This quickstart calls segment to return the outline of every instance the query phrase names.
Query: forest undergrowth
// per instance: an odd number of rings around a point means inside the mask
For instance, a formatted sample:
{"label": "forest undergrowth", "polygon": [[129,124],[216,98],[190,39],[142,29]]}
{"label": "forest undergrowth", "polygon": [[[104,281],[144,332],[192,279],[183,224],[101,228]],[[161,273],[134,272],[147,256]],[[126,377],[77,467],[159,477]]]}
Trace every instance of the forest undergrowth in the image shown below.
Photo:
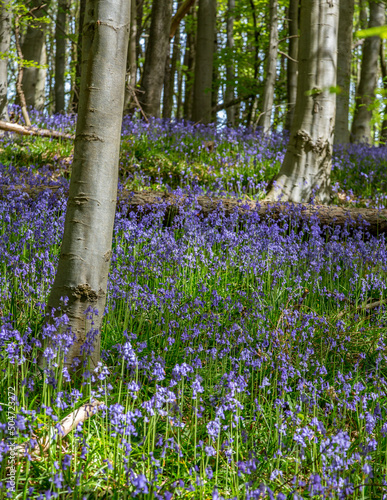
{"label": "forest undergrowth", "polygon": [[[387,499],[386,329],[387,325],[386,294],[387,248],[384,234],[376,238],[363,229],[322,227],[315,218],[306,222],[296,206],[279,222],[261,220],[255,212],[225,216],[220,209],[206,218],[198,214],[195,195],[247,197],[258,201],[282,162],[287,140],[283,133],[263,138],[258,132],[162,122],[124,119],[122,139],[120,190],[156,189],[189,195],[169,226],[164,224],[165,205],[160,204],[141,214],[128,211],[124,200],[118,204],[113,241],[113,252],[102,335],[102,361],[98,369],[86,371],[82,380],[71,380],[61,361],[72,338],[65,314],[48,327],[44,317],[46,301],[53,281],[60,248],[72,156],[72,142],[4,135],[0,141],[0,290],[1,498],[38,499],[54,498],[227,499]],[[352,146],[334,152],[332,179],[335,203],[380,208],[386,206],[387,148]],[[86,403],[95,404],[89,418],[64,437],[59,422]],[[67,131],[74,128],[73,116],[33,116],[39,126]],[[48,367],[43,374],[36,364],[43,337],[55,338],[54,347],[45,351]],[[87,310],[85,320],[103,311]]]}

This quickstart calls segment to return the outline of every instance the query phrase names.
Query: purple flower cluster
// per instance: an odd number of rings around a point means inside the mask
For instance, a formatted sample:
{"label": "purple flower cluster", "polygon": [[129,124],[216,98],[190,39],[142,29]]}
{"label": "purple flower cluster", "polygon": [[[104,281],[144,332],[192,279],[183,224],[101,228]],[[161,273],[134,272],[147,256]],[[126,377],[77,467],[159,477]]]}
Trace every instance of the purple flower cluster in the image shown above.
{"label": "purple flower cluster", "polygon": [[[31,170],[2,165],[0,181],[0,363],[3,375],[0,391],[17,385],[16,442],[24,447],[20,459],[31,462],[27,478],[22,467],[19,484],[31,498],[58,497],[63,490],[74,496],[97,491],[126,491],[133,497],[167,499],[174,495],[193,498],[352,498],[363,494],[369,498],[382,498],[386,488],[387,413],[386,408],[386,291],[387,253],[385,237],[370,237],[365,230],[323,228],[317,220],[305,221],[296,207],[280,221],[261,220],[257,213],[225,216],[221,209],[206,218],[198,218],[194,192],[167,228],[163,223],[166,206],[160,205],[142,214],[127,211],[122,205],[116,216],[107,303],[102,331],[102,359],[100,365],[75,387],[62,369],[61,358],[73,340],[65,315],[44,328],[44,310],[56,266],[63,227],[67,181],[60,178],[50,188],[49,169],[33,174]],[[149,140],[173,140],[186,156],[188,139],[223,141],[218,130],[154,122],[151,127],[141,122],[124,122],[126,137],[143,134]],[[60,421],[90,399],[102,401],[98,411],[66,437],[60,435]],[[12,441],[7,421],[7,403],[2,401],[0,457],[4,470]],[[36,377],[36,361],[44,335],[57,339],[44,354],[49,364],[42,379]],[[36,450],[48,436],[51,444],[47,460],[40,460]],[[33,197],[19,188],[27,181],[43,188]],[[241,142],[238,132],[229,131],[230,141]],[[366,310],[364,305],[378,301],[380,306]],[[275,147],[267,146],[270,162]]]}

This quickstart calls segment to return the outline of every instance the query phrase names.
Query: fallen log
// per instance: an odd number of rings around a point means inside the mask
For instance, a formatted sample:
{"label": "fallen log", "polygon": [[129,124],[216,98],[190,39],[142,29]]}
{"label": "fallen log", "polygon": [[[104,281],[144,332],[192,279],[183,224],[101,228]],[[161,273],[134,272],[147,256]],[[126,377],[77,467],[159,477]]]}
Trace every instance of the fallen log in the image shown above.
{"label": "fallen log", "polygon": [[[197,215],[207,216],[220,208],[227,215],[231,215],[236,209],[241,216],[254,211],[262,220],[280,221],[286,219],[311,221],[315,219],[323,226],[334,227],[338,226],[342,228],[348,227],[352,230],[359,228],[365,228],[371,235],[376,236],[387,233],[387,209],[357,208],[351,208],[338,206],[303,204],[263,202],[257,202],[233,198],[225,198],[196,195]],[[188,201],[187,195],[178,195],[164,192],[150,191],[131,191],[123,190],[118,193],[118,200],[125,203],[125,209],[128,214],[132,211],[137,212],[149,212],[152,206],[165,203],[167,207],[164,222],[168,226]],[[59,185],[49,186],[28,186],[24,185],[14,186],[0,186],[0,192],[19,190],[33,196],[47,189],[55,192],[59,189]]]}
{"label": "fallen log", "polygon": [[[100,406],[104,403],[96,400],[92,403],[84,405],[71,413],[66,417],[56,426],[52,428],[50,434],[44,438],[37,439],[37,443],[32,452],[35,457],[39,456],[48,450],[51,444],[57,440],[59,436],[63,438],[73,430],[75,429],[80,422],[84,422],[98,411]],[[13,445],[11,449],[12,453],[16,454],[19,456],[23,456],[28,449],[24,443],[20,445]]]}
{"label": "fallen log", "polygon": [[12,122],[0,121],[0,129],[9,132],[13,132],[22,135],[37,136],[60,139],[73,140],[75,135],[67,134],[62,132],[36,128],[37,127],[26,127]]}
{"label": "fallen log", "polygon": [[[230,198],[214,198],[206,196],[196,196],[196,202],[199,214],[206,216],[220,208],[227,215],[231,215],[236,209],[240,215],[255,211],[262,220],[267,219],[275,221],[280,221],[287,217],[311,221],[315,218],[321,226],[335,227],[349,227],[353,229],[365,227],[370,234],[376,236],[387,232],[387,209],[380,210],[367,208],[350,208],[337,206],[302,204],[260,202]],[[126,205],[128,212],[133,211],[138,212],[141,207],[163,203],[168,205],[167,212],[165,220],[170,222],[187,200],[187,196],[178,196],[173,194],[150,191],[131,192],[123,192],[121,197],[128,200]]]}

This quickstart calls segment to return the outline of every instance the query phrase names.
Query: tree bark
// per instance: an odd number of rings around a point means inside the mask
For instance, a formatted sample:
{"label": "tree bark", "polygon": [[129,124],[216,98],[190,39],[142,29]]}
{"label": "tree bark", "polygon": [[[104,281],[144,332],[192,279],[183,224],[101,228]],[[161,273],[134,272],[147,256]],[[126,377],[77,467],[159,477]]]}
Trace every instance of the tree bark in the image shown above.
{"label": "tree bark", "polygon": [[[235,69],[233,63],[234,55],[233,53],[235,44],[234,39],[234,25],[235,17],[234,13],[235,9],[235,0],[228,0],[228,7],[226,27],[227,36],[226,47],[228,51],[228,60],[229,62],[226,67],[226,89],[224,99],[225,102],[231,102],[235,97],[234,89],[235,87]],[[235,127],[235,106],[226,107],[227,119],[227,125],[231,127]]]}
{"label": "tree bark", "polygon": [[82,47],[84,18],[85,16],[86,0],[79,0],[78,30],[77,51],[77,56],[75,70],[75,79],[72,99],[71,108],[74,113],[78,112],[79,97],[80,89],[80,85],[82,65]]}
{"label": "tree bark", "polygon": [[[40,8],[34,11],[35,23],[27,27],[26,33],[23,39],[21,48],[24,60],[36,63],[39,67],[23,67],[23,74],[22,85],[27,105],[40,111],[44,110],[45,100],[45,85],[47,69],[43,67],[46,63],[45,28],[45,23],[39,23],[39,19],[45,15],[43,8]],[[30,4],[30,8],[43,7],[43,0],[33,0]]]}
{"label": "tree bark", "polygon": [[258,126],[261,127],[264,134],[268,134],[271,126],[271,117],[273,108],[276,77],[277,60],[278,50],[278,0],[270,0],[269,8],[270,12],[269,21],[270,28],[269,43],[264,90],[263,95],[262,111],[258,120]]}
{"label": "tree bark", "polygon": [[31,126],[31,124],[29,116],[25,97],[22,84],[23,74],[23,54],[21,49],[20,36],[20,28],[19,23],[20,19],[20,15],[15,16],[15,41],[16,49],[18,57],[18,71],[15,85],[18,101],[20,105],[22,115],[24,120],[27,127]]}
{"label": "tree bark", "polygon": [[216,17],[216,0],[199,0],[197,40],[195,63],[194,89],[193,106],[193,122],[210,123],[212,116],[212,91],[213,64],[214,54],[215,31]]}
{"label": "tree bark", "polygon": [[[192,119],[193,105],[193,85],[195,68],[196,48],[196,37],[192,27],[189,23],[186,23],[186,42],[184,58],[185,74],[184,100],[183,113],[185,119],[190,120]],[[191,8],[193,21],[196,17],[196,12],[194,7]]]}
{"label": "tree bark", "polygon": [[125,88],[124,113],[125,114],[131,111],[131,104],[133,101],[133,93],[135,89],[137,81],[137,4],[135,0],[131,1],[131,22],[129,42],[128,48],[127,63],[127,84]]}
{"label": "tree bark", "polygon": [[[80,98],[70,188],[62,243],[57,271],[48,302],[48,311],[55,309],[67,314],[75,343],[69,348],[64,365],[71,366],[78,360],[89,361],[93,369],[100,359],[100,332],[106,300],[107,282],[112,245],[112,237],[117,194],[119,155],[127,55],[130,24],[130,2],[126,0],[87,0],[84,22]],[[94,316],[93,335],[89,335],[90,323],[84,311],[90,309],[98,311],[98,316]],[[67,307],[61,301],[61,297],[68,297]]]}
{"label": "tree bark", "polygon": [[281,169],[267,196],[267,200],[279,200],[298,202],[308,202],[315,194],[321,203],[330,203],[330,178],[336,94],[329,90],[336,85],[337,35],[339,9],[338,0],[309,0],[303,2],[301,6],[299,56],[299,72],[297,86],[297,96],[295,112],[286,153]]}
{"label": "tree bark", "polygon": [[[383,42],[381,42],[380,47],[380,59],[382,78],[383,84],[383,88],[387,94],[387,67],[384,52]],[[380,134],[380,144],[385,145],[387,144],[387,101],[384,106],[383,119]]]}
{"label": "tree bark", "polygon": [[0,121],[0,130],[9,132],[13,132],[22,135],[37,136],[53,138],[58,138],[71,140],[74,139],[74,135],[64,133],[57,131],[53,131],[45,129],[33,128],[28,127],[30,126],[24,126],[14,123],[4,121]]}
{"label": "tree bark", "polygon": [[[364,227],[364,221],[366,225],[366,230],[372,235],[387,234],[387,209],[380,210],[364,208],[346,208],[322,205],[297,204],[293,205],[277,203],[273,204],[266,202],[239,201],[235,199],[225,198],[212,198],[205,196],[196,196],[198,210],[197,215],[207,216],[221,207],[226,215],[230,215],[237,211],[240,216],[255,210],[262,219],[283,220],[283,216],[301,213],[300,220],[312,220],[316,217],[321,225],[326,225],[330,227],[345,227],[350,226],[354,228]],[[166,203],[168,207],[165,217],[164,222],[170,224],[172,219],[186,202],[187,196],[180,197],[172,194],[149,191],[126,193],[127,202],[125,206],[128,213],[132,211],[144,214],[153,204]]]}
{"label": "tree bark", "polygon": [[64,113],[65,109],[65,79],[66,57],[66,20],[69,7],[68,0],[58,0],[58,7],[55,30],[55,42],[56,46],[55,59],[55,84],[54,88],[55,98],[55,113]]}
{"label": "tree bark", "polygon": [[[11,22],[12,11],[11,10],[11,0],[2,0],[0,4],[0,52],[5,55],[9,53],[10,48],[11,30],[12,29]],[[7,92],[8,88],[8,56],[0,58],[0,120],[9,120]]]}
{"label": "tree bark", "polygon": [[[376,236],[387,233],[387,209],[380,210],[367,208],[348,208],[336,206],[304,204],[274,203],[262,201],[258,202],[229,198],[211,197],[200,195],[195,198],[196,216],[206,217],[215,211],[220,210],[227,216],[237,213],[240,218],[253,211],[257,213],[261,220],[276,221],[283,221],[285,215],[290,217],[294,221],[296,217],[301,221],[312,221],[317,219],[321,225],[331,228],[338,227],[355,229],[364,228],[371,235]],[[140,218],[153,210],[155,205],[166,204],[167,206],[163,223],[168,226],[181,209],[183,214],[188,200],[186,195],[181,196],[164,192],[152,191],[140,191],[136,192],[120,191],[120,200],[125,203],[120,207],[126,210],[127,215],[134,211]],[[56,193],[58,186],[6,186],[1,187],[4,192],[17,189],[33,197],[44,191],[50,190]]]}
{"label": "tree bark", "polygon": [[[365,39],[363,46],[360,80],[356,94],[356,99],[354,116],[351,131],[351,142],[356,143],[366,143],[371,144],[372,140],[371,134],[372,104],[375,98],[375,92],[377,84],[378,74],[378,63],[380,48],[380,36],[373,36]],[[386,7],[384,2],[378,1],[370,0],[369,5],[370,10],[369,27],[383,26],[385,20],[385,11]]]}
{"label": "tree bark", "polygon": [[172,14],[172,0],[158,0],[152,4],[150,32],[146,52],[142,80],[142,87],[143,93],[140,98],[141,105],[145,113],[156,117],[160,117],[160,110],[161,96],[164,79],[165,65],[169,47],[169,36]]}
{"label": "tree bark", "polygon": [[290,131],[293,119],[297,93],[298,63],[298,48],[299,40],[298,36],[299,32],[298,28],[299,6],[299,0],[290,0],[289,7],[289,32],[288,53],[290,57],[287,60],[287,95],[288,107],[286,115],[285,129]]}
{"label": "tree bark", "polygon": [[[164,84],[163,107],[163,118],[171,118],[173,109],[173,100],[175,84],[175,80],[177,67],[177,63],[180,59],[180,30],[178,26],[175,31],[173,41],[172,58],[167,57]],[[169,71],[166,70],[169,65]]]}
{"label": "tree bark", "polygon": [[179,6],[173,18],[171,23],[170,34],[170,38],[174,37],[179,26],[182,20],[189,11],[194,4],[195,4],[196,0],[185,0],[183,4],[180,0],[179,5]]}
{"label": "tree bark", "polygon": [[350,142],[349,125],[349,105],[350,91],[351,75],[353,28],[354,4],[354,0],[340,0],[339,22],[338,41],[337,72],[337,87],[339,87],[339,92],[336,97],[336,112],[334,142],[336,144],[346,144]]}

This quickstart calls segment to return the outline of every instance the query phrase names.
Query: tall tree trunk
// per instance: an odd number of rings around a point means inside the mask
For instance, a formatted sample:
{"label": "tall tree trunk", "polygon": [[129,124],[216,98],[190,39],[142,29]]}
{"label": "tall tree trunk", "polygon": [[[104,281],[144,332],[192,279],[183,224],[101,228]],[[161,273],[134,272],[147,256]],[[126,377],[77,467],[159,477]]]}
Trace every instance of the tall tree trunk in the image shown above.
{"label": "tall tree trunk", "polygon": [[0,52],[6,56],[0,59],[0,120],[9,121],[7,92],[8,88],[8,58],[7,56],[10,50],[11,28],[11,0],[2,0],[0,4]]}
{"label": "tall tree trunk", "polygon": [[130,112],[131,104],[133,101],[133,93],[135,89],[137,81],[137,4],[135,0],[132,0],[131,3],[130,35],[129,40],[127,60],[127,84],[125,88],[124,113]]}
{"label": "tall tree trunk", "polygon": [[[196,51],[196,37],[192,27],[191,23],[186,23],[186,42],[184,58],[184,65],[186,69],[185,74],[184,102],[183,111],[184,118],[188,120],[192,120],[193,106],[193,87],[195,67]],[[192,20],[196,20],[196,14],[195,7],[191,8],[192,16]]]}
{"label": "tall tree trunk", "polygon": [[274,100],[274,94],[276,77],[276,73],[278,49],[278,0],[270,0],[270,12],[269,23],[270,27],[269,44],[267,59],[266,75],[263,96],[262,110],[258,122],[258,126],[261,127],[264,134],[268,134],[271,126],[271,118]]}
{"label": "tall tree trunk", "polygon": [[29,25],[23,39],[21,48],[24,60],[36,63],[40,67],[29,66],[25,66],[23,70],[23,75],[22,84],[27,106],[30,106],[40,111],[44,109],[45,101],[45,85],[47,70],[43,67],[46,63],[45,23],[39,23],[39,19],[45,15],[43,8],[46,4],[41,0],[33,0],[29,5],[30,8],[42,7],[34,11],[34,16],[36,21],[33,25]]}
{"label": "tall tree trunk", "polygon": [[[371,128],[372,110],[370,109],[375,97],[378,75],[378,64],[380,48],[380,36],[373,36],[365,39],[363,46],[360,80],[356,94],[356,99],[354,116],[351,131],[351,142],[358,143],[367,143],[371,144],[372,139],[371,134]],[[370,10],[369,27],[373,27],[382,26],[385,21],[385,2],[370,0],[369,5]]]}
{"label": "tall tree trunk", "polygon": [[[233,63],[234,55],[233,53],[235,44],[234,39],[234,22],[235,18],[234,14],[235,8],[235,0],[228,0],[228,7],[226,28],[227,36],[226,47],[228,51],[228,61],[226,68],[226,86],[225,97],[224,99],[226,103],[231,102],[235,98],[235,94],[234,90],[235,86],[235,71]],[[231,127],[235,127],[235,106],[231,106],[226,109],[227,117],[227,125]]]}
{"label": "tall tree trunk", "polygon": [[146,52],[142,80],[142,89],[144,93],[140,96],[143,109],[145,113],[156,117],[160,117],[160,108],[161,96],[164,79],[165,65],[169,47],[169,36],[172,14],[172,0],[158,0],[152,4],[150,32]]}
{"label": "tall tree trunk", "polygon": [[276,200],[280,198],[285,201],[300,202],[308,202],[315,193],[321,203],[330,202],[330,178],[336,95],[329,90],[336,85],[337,37],[339,9],[339,0],[308,0],[301,3],[299,57],[299,68],[296,107],[285,158],[279,173],[267,196],[268,200]]}
{"label": "tall tree trunk", "polygon": [[298,36],[299,32],[298,28],[299,6],[299,0],[290,0],[289,7],[289,34],[288,53],[290,57],[287,61],[287,95],[288,107],[286,115],[285,129],[289,131],[293,120],[297,93],[298,63],[298,50],[299,40]]}
{"label": "tall tree trunk", "polygon": [[[112,239],[117,193],[119,154],[127,54],[130,24],[130,2],[126,0],[87,0],[84,23],[81,85],[73,164],[62,245],[55,279],[48,301],[48,310],[56,309],[67,314],[72,332],[76,339],[66,355],[65,366],[72,366],[76,358],[85,359],[90,352],[89,358],[92,369],[100,360],[100,329],[106,301],[107,283],[112,245]],[[90,324],[85,313],[89,309],[98,310],[98,316],[94,316],[93,334],[91,340],[87,335]],[[67,306],[63,305],[60,297],[68,297]]]}
{"label": "tall tree trunk", "polygon": [[339,88],[339,92],[336,97],[336,112],[334,144],[346,144],[350,142],[349,125],[349,107],[350,89],[351,75],[353,27],[354,5],[354,0],[340,0],[339,26],[338,37],[337,75],[337,85]]}
{"label": "tall tree trunk", "polygon": [[[384,51],[383,42],[381,42],[380,47],[380,59],[382,78],[384,91],[387,93],[387,66]],[[380,144],[387,145],[387,102],[385,102],[383,117],[380,134]]]}
{"label": "tall tree trunk", "polygon": [[77,59],[75,69],[75,81],[73,91],[73,96],[72,101],[71,108],[74,113],[77,113],[78,109],[79,102],[80,86],[82,66],[82,55],[83,33],[84,20],[85,14],[86,4],[86,0],[79,0],[78,30],[77,53]]}
{"label": "tall tree trunk", "polygon": [[55,31],[55,43],[56,47],[55,58],[55,113],[63,113],[65,110],[65,78],[66,56],[66,24],[67,12],[69,8],[68,0],[58,0],[58,7]]}
{"label": "tall tree trunk", "polygon": [[210,123],[212,116],[212,101],[211,94],[213,71],[216,13],[216,0],[199,0],[197,40],[195,63],[193,110],[193,122]]}
{"label": "tall tree trunk", "polygon": [[[180,29],[178,26],[174,35],[173,41],[172,58],[167,57],[166,69],[164,83],[163,108],[163,118],[171,118],[172,114],[173,106],[173,99],[174,93],[177,64],[178,60],[180,60]],[[169,71],[167,71],[168,61],[169,59]]]}
{"label": "tall tree trunk", "polygon": [[217,52],[217,33],[215,33],[214,50],[214,59],[213,64],[212,81],[211,104],[212,113],[211,114],[211,121],[215,124],[217,121],[217,116],[216,107],[218,103],[220,84],[220,78],[218,66],[215,63],[215,59]]}

